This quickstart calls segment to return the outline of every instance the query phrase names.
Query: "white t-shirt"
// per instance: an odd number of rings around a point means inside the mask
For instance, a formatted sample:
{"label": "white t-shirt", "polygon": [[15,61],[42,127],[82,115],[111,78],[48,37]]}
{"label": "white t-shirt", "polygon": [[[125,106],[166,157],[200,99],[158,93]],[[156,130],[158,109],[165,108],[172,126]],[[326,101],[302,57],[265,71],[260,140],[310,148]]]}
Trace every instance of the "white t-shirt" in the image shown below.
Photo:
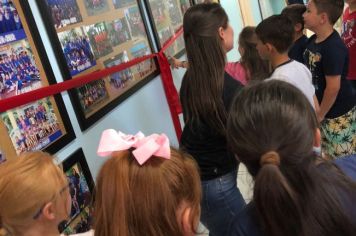
{"label": "white t-shirt", "polygon": [[[84,233],[76,234],[72,234],[69,236],[94,236],[94,230],[91,230]],[[63,234],[59,235],[62,236],[66,236]]]}
{"label": "white t-shirt", "polygon": [[274,79],[284,81],[289,83],[293,85],[303,92],[315,110],[315,106],[313,98],[315,94],[315,89],[312,83],[312,75],[308,68],[303,64],[293,60],[288,62],[277,67],[272,74],[267,80]]}

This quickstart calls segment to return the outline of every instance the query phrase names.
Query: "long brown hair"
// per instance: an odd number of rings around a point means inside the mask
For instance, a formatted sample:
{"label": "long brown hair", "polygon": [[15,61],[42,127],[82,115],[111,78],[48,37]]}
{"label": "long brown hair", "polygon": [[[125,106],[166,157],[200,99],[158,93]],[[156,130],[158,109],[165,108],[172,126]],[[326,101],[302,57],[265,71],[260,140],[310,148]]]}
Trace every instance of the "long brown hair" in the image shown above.
{"label": "long brown hair", "polygon": [[191,208],[190,220],[192,229],[195,230],[199,221],[201,192],[200,187],[200,180],[196,163],[191,157],[175,149],[171,148],[171,159],[167,160],[157,157],[152,157],[142,166],[139,165],[130,151],[116,152],[102,167],[97,178],[95,205],[95,236],[163,236],[167,235],[174,236],[183,236],[183,231],[181,225],[177,220],[176,212],[183,202]]}
{"label": "long brown hair", "polygon": [[251,26],[245,26],[240,33],[238,41],[240,47],[244,50],[241,56],[240,63],[244,68],[246,72],[246,81],[257,80],[263,80],[269,77],[269,66],[268,61],[261,59],[256,48],[257,42],[257,36],[255,32],[255,27]]}
{"label": "long brown hair", "polygon": [[209,3],[205,4],[199,4],[192,7],[185,13],[183,22],[184,38],[189,66],[182,82],[180,93],[180,97],[183,109],[184,119],[187,125],[204,123],[219,133],[224,133],[227,115],[222,98],[224,79],[224,70],[226,62],[226,53],[223,47],[223,42],[219,35],[219,28],[223,27],[225,30],[228,26],[228,18],[223,8],[218,3]]}
{"label": "long brown hair", "polygon": [[243,89],[235,99],[231,107],[228,123],[228,141],[233,151],[246,166],[255,181],[253,201],[256,207],[257,213],[264,231],[269,236],[314,236],[355,235],[356,227],[350,216],[346,213],[348,205],[353,206],[356,196],[356,185],[337,168],[334,164],[317,158],[313,151],[314,140],[318,124],[314,111],[303,94],[293,86],[285,82],[279,81],[268,81]]}

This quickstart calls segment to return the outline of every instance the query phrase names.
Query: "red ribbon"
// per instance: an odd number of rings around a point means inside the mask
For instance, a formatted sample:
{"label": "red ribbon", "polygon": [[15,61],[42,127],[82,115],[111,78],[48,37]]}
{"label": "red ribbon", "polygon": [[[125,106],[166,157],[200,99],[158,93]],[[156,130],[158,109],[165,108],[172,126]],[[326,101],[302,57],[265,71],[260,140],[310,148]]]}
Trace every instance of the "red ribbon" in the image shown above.
{"label": "red ribbon", "polygon": [[114,73],[128,68],[146,60],[157,57],[161,73],[161,77],[168,104],[178,140],[180,139],[182,131],[179,119],[179,115],[182,111],[177,90],[174,85],[170,65],[164,53],[167,48],[172,45],[177,38],[182,34],[183,30],[181,27],[171,39],[165,43],[163,49],[158,53],[149,55],[131,60],[129,62],[98,71],[69,80],[52,85],[44,87],[12,97],[0,100],[0,112],[4,112],[13,108],[36,101],[40,99],[60,93],[64,91],[78,87],[82,87],[84,84],[101,79]]}

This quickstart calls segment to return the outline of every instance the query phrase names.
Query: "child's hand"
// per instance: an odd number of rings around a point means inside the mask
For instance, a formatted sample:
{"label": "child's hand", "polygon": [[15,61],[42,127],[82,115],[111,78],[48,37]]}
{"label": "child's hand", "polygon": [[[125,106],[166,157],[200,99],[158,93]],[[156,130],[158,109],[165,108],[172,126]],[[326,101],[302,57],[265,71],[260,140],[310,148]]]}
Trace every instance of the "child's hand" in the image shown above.
{"label": "child's hand", "polygon": [[180,67],[181,67],[182,62],[174,57],[167,56],[169,57],[167,58],[169,62],[169,63],[173,68],[178,69]]}

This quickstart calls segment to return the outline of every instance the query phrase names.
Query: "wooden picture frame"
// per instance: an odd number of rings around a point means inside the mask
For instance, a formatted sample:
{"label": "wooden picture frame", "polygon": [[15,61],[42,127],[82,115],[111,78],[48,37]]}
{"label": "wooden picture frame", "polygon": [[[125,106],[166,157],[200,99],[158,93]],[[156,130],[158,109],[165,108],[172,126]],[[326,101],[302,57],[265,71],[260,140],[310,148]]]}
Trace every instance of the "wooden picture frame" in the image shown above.
{"label": "wooden picture frame", "polygon": [[92,223],[92,202],[94,191],[94,181],[90,171],[84,154],[81,148],[77,150],[66,159],[62,162],[63,170],[67,177],[69,185],[72,202],[70,216],[69,220],[60,224],[59,231],[67,235],[72,234],[85,232],[91,229]]}
{"label": "wooden picture frame", "polygon": [[[0,26],[0,99],[5,99],[14,96],[45,86],[55,83],[55,78],[47,57],[42,43],[33,17],[27,1],[15,0],[10,0],[2,4],[1,12],[3,21]],[[1,140],[0,145],[1,161],[13,158],[26,151],[43,150],[53,154],[59,150],[74,139],[75,135],[62,99],[61,94],[46,98],[0,113],[0,130]]]}
{"label": "wooden picture frame", "polygon": [[[159,51],[161,50],[170,38],[182,27],[183,23],[183,18],[184,14],[188,8],[192,6],[191,0],[168,0],[164,1],[158,0],[145,0],[146,9],[148,10],[150,20],[154,33],[155,40],[157,43]],[[185,53],[185,48],[183,36],[182,34],[164,53],[165,53],[167,57],[175,57],[177,58],[181,56]]]}
{"label": "wooden picture frame", "polygon": [[[152,53],[153,49],[152,43],[147,34],[147,23],[142,15],[143,9],[137,0],[99,0],[95,1],[83,0],[35,0],[39,8],[55,54],[64,80],[74,79],[78,76],[102,69],[128,61],[134,58]],[[157,63],[156,59],[150,59],[121,72],[116,73],[111,76],[90,83],[79,88],[70,90],[69,94],[81,128],[84,131],[115,107],[142,87],[159,74]]]}

